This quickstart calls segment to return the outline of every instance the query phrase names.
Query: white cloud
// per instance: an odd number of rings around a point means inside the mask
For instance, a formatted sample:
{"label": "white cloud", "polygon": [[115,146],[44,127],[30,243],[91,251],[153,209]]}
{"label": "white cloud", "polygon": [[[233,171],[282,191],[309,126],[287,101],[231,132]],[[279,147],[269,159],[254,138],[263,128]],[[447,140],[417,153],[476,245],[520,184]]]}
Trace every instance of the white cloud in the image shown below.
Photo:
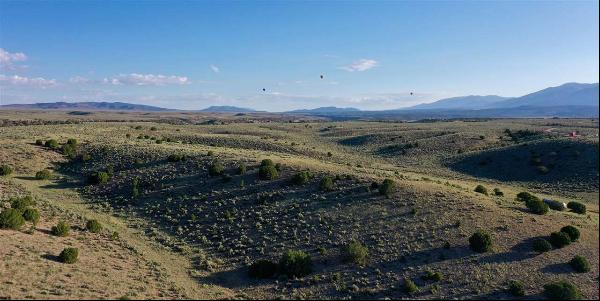
{"label": "white cloud", "polygon": [[210,69],[215,73],[219,73],[220,71],[220,70],[217,66],[213,65],[210,65]]}
{"label": "white cloud", "polygon": [[24,77],[16,75],[10,76],[0,74],[0,85],[18,86],[27,87],[32,87],[45,88],[55,86],[57,85],[57,81],[54,79],[47,79],[40,77],[32,78]]}
{"label": "white cloud", "polygon": [[78,84],[86,84],[91,82],[93,81],[89,79],[81,76],[76,76],[69,79],[70,84],[71,83]]}
{"label": "white cloud", "polygon": [[132,74],[120,74],[111,78],[104,78],[103,83],[118,85],[126,85],[149,86],[176,85],[183,85],[191,83],[191,82],[187,77],[183,76],[177,76],[173,75],[169,76],[162,75],[146,74],[130,73]]}
{"label": "white cloud", "polygon": [[377,66],[378,64],[379,63],[375,60],[371,59],[361,59],[347,66],[340,67],[340,69],[345,70],[350,72],[359,71],[365,71],[373,68]]}
{"label": "white cloud", "polygon": [[[12,70],[16,69],[15,63],[19,62],[23,62],[27,60],[27,56],[24,53],[20,52],[11,53],[5,50],[3,49],[5,48],[0,48],[0,67]],[[21,67],[27,67],[25,66],[18,66]]]}
{"label": "white cloud", "polygon": [[15,53],[11,53],[2,48],[0,48],[0,67],[5,67],[9,69],[13,69],[14,67],[14,63],[17,62],[27,61],[27,56],[23,53],[19,52]]}

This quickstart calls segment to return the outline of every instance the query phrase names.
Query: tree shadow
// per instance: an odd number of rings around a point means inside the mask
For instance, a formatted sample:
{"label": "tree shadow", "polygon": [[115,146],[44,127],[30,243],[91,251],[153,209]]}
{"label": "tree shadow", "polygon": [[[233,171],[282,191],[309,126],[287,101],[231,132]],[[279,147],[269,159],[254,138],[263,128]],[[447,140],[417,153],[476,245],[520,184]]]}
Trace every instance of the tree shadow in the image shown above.
{"label": "tree shadow", "polygon": [[544,273],[559,274],[568,274],[573,273],[573,269],[571,267],[568,263],[558,263],[554,264],[548,265],[540,269],[540,271]]}
{"label": "tree shadow", "polygon": [[41,255],[42,258],[48,260],[60,263],[62,263],[62,260],[61,262],[60,257],[52,254],[45,254]]}
{"label": "tree shadow", "polygon": [[492,254],[484,257],[479,260],[483,263],[507,263],[529,259],[537,256],[537,253],[533,252],[533,242],[539,239],[544,238],[548,238],[545,236],[539,236],[526,239],[515,245],[507,252],[499,253]]}
{"label": "tree shadow", "polygon": [[239,289],[246,288],[263,284],[267,283],[271,283],[275,281],[275,278],[269,279],[256,279],[250,278],[247,274],[249,270],[245,267],[236,267],[238,268],[211,273],[207,276],[201,277],[196,277],[198,281],[209,284],[216,285],[233,289]]}
{"label": "tree shadow", "polygon": [[52,231],[51,230],[45,229],[36,228],[37,231],[47,235],[52,235]]}

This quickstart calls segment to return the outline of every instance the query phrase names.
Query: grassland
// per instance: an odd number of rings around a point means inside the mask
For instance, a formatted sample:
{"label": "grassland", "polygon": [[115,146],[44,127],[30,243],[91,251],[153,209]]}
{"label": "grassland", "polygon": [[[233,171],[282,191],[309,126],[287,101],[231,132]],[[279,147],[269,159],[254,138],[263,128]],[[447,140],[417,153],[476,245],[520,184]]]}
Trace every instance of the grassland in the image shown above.
{"label": "grassland", "polygon": [[[30,194],[36,199],[42,220],[34,228],[24,227],[21,231],[0,230],[2,264],[0,268],[0,296],[14,298],[212,298],[330,298],[511,299],[507,284],[515,279],[523,284],[528,298],[542,297],[544,284],[563,278],[578,286],[584,297],[598,299],[598,119],[524,119],[409,122],[328,121],[309,117],[180,113],[139,113],[121,114],[97,112],[87,115],[54,112],[50,114],[2,111],[5,126],[0,128],[0,163],[12,166],[13,174],[0,178],[1,199]],[[262,258],[276,262],[288,250],[301,250],[312,257],[312,273],[302,277],[275,276],[269,280],[248,277],[248,266]],[[545,215],[532,214],[515,196],[523,191],[562,202],[577,201],[587,205],[587,214],[551,210]],[[547,237],[567,225],[574,225],[582,232],[578,242],[540,254],[531,251],[534,240]],[[469,237],[479,229],[492,233],[493,245],[491,252],[477,253],[469,249]],[[59,150],[34,144],[36,140],[55,139],[62,144],[72,138],[77,139],[76,154],[69,159]],[[368,254],[361,262],[348,262],[342,255],[344,247],[353,241],[365,246]],[[80,260],[71,266],[56,261],[54,257],[67,245],[80,248]],[[277,179],[265,180],[258,175],[263,158],[280,164]],[[60,220],[69,220],[74,229],[68,238],[51,236],[48,229]],[[576,254],[588,258],[591,271],[577,274],[568,263]],[[397,189],[387,197],[380,194],[377,185],[387,178],[394,181]],[[85,231],[85,220],[97,219],[105,226],[101,234]],[[110,175],[107,183],[89,184],[88,178],[99,170]],[[35,173],[49,168],[55,177],[50,180],[35,180]],[[310,177],[299,185],[291,181],[299,171],[309,171]],[[419,287],[418,292],[407,293],[403,288],[407,277]],[[333,189],[319,189],[321,179],[331,177]],[[488,195],[473,191],[480,184],[488,188]],[[442,279],[422,277],[429,272],[438,272]],[[215,161],[223,166],[223,173],[214,173]],[[504,193],[501,197],[491,192],[495,187]],[[579,137],[567,137],[575,130]],[[246,172],[237,172],[243,163]],[[119,239],[111,239],[116,230]]]}

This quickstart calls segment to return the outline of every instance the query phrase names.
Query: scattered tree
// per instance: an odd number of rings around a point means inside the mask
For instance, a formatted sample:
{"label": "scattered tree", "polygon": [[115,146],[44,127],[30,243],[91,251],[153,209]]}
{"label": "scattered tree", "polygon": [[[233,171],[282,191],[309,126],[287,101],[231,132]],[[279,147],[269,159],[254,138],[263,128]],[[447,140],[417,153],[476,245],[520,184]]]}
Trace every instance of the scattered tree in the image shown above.
{"label": "scattered tree", "polygon": [[490,234],[485,231],[481,230],[477,230],[469,239],[470,247],[473,251],[480,253],[482,253],[490,251],[492,246],[492,238]]}
{"label": "scattered tree", "polygon": [[57,225],[52,227],[51,229],[51,233],[56,236],[63,237],[69,236],[68,235],[70,231],[70,225],[64,221],[60,221]]}
{"label": "scattered tree", "polygon": [[60,253],[59,257],[62,263],[72,264],[76,262],[78,258],[78,249],[76,248],[64,248],[62,252]]}
{"label": "scattered tree", "polygon": [[342,260],[346,262],[351,262],[363,266],[367,263],[368,255],[368,251],[367,247],[358,241],[353,241],[341,247],[340,252]]}
{"label": "scattered tree", "polygon": [[302,277],[307,275],[312,272],[312,260],[309,255],[301,251],[288,250],[282,257],[279,263],[280,272],[290,277]]}

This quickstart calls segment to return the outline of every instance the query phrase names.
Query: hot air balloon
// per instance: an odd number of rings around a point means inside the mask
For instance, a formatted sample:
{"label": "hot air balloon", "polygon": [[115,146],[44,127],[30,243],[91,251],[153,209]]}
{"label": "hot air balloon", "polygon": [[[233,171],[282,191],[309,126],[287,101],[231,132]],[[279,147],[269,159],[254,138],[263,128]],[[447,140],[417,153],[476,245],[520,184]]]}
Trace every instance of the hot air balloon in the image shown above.
{"label": "hot air balloon", "polygon": [[323,79],[325,77],[322,75],[320,75],[320,78]]}
{"label": "hot air balloon", "polygon": [[266,89],[264,88],[261,90],[264,92],[266,92]]}

